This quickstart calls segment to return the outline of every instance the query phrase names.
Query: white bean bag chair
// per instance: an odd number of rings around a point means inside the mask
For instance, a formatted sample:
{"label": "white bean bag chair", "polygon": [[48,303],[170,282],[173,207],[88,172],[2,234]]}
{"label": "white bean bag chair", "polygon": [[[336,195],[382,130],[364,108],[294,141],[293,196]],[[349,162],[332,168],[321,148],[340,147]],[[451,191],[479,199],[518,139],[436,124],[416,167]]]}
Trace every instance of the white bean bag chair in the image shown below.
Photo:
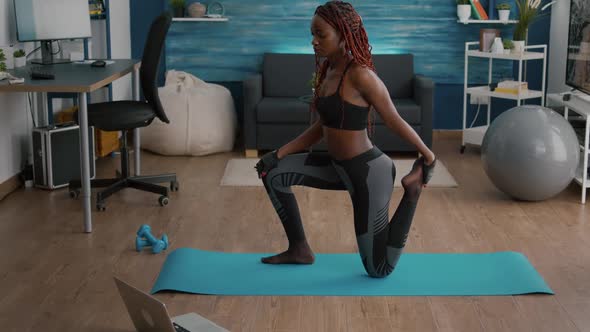
{"label": "white bean bag chair", "polygon": [[142,148],[163,155],[180,155],[201,156],[221,152],[227,152],[233,149],[237,128],[237,120],[234,104],[230,91],[223,86],[207,83],[188,73],[174,70],[170,70],[166,74],[165,86],[158,89],[159,97],[169,120],[169,124],[163,123],[156,118],[150,125],[140,130]]}

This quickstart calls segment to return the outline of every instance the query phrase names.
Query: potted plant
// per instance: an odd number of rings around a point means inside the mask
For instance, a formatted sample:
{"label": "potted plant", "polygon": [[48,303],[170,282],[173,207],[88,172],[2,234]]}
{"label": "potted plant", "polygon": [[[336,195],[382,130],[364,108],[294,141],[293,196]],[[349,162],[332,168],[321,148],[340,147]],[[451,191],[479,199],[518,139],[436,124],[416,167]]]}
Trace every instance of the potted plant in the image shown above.
{"label": "potted plant", "polygon": [[22,67],[26,65],[26,59],[24,50],[20,49],[13,52],[14,59],[14,62],[15,68]]}
{"label": "potted plant", "polygon": [[500,3],[496,5],[496,8],[498,11],[499,20],[502,21],[508,21],[511,7],[509,3]]}
{"label": "potted plant", "polygon": [[[512,52],[519,53],[524,52],[525,42],[527,38],[529,25],[536,19],[540,16],[539,14],[541,10],[539,7],[542,1],[543,0],[515,0],[516,4],[518,8],[518,13],[517,17],[518,21],[515,26],[513,37],[514,47]],[[547,8],[549,6],[544,6],[543,9]]]}
{"label": "potted plant", "polygon": [[174,17],[184,17],[185,5],[186,5],[185,0],[170,0],[170,6],[172,7],[173,11]]}
{"label": "potted plant", "polygon": [[460,22],[465,22],[470,18],[471,14],[471,5],[469,1],[470,0],[457,0],[457,15],[459,19]]}
{"label": "potted plant", "polygon": [[503,42],[504,50],[504,54],[509,54],[514,47],[514,43],[509,39],[504,39]]}
{"label": "potted plant", "polygon": [[4,54],[4,52],[1,48],[0,51],[0,73],[5,72],[7,69],[6,62],[5,64],[6,58]]}

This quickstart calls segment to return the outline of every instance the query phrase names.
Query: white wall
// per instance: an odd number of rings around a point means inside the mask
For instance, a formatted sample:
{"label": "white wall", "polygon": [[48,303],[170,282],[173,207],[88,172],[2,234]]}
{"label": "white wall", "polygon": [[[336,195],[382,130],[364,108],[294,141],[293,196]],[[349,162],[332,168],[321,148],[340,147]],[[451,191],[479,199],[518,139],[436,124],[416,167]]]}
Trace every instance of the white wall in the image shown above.
{"label": "white wall", "polygon": [[[21,93],[0,93],[0,184],[20,172],[27,154],[28,148],[28,137],[27,133],[31,131],[30,117],[25,94]],[[13,15],[13,0],[0,0],[0,47],[5,47],[15,42],[14,24]]]}
{"label": "white wall", "polygon": [[[0,184],[20,172],[27,158],[29,149],[29,134],[32,129],[32,122],[26,94],[22,93],[0,93]],[[131,54],[129,0],[115,0],[110,2],[111,8],[111,45],[113,58],[129,58]],[[0,0],[0,47],[4,47],[17,42],[13,17],[13,0]],[[118,80],[113,86],[113,96],[115,100],[131,99],[131,82],[130,75],[127,76]],[[32,43],[27,43],[23,46],[28,53],[32,48]],[[98,35],[95,42],[99,42]]]}
{"label": "white wall", "polygon": [[[111,55],[112,59],[122,59],[131,57],[130,22],[130,9],[129,0],[116,0],[110,2]],[[106,21],[92,21],[92,28],[91,53],[93,58],[106,58]],[[132,97],[131,74],[119,79],[113,83],[113,100],[130,100]],[[92,93],[92,101],[106,101],[108,96],[105,90],[100,90]]]}
{"label": "white wall", "polygon": [[566,91],[570,89],[565,83],[566,57],[566,53],[568,38],[570,0],[559,0],[552,6],[551,19],[550,39],[549,60],[547,77],[548,81],[547,89],[548,93],[557,93]]}
{"label": "white wall", "polygon": [[[129,0],[110,0],[111,11],[111,53],[113,59],[122,59],[131,57],[130,13],[130,5]],[[124,76],[113,83],[113,100],[130,100],[132,97],[131,74]]]}
{"label": "white wall", "polygon": [[2,118],[0,122],[0,183],[19,173],[24,165],[24,161],[28,153],[28,138],[27,134],[32,128],[29,119],[30,115],[28,115],[25,95],[21,93],[15,94],[10,94],[0,93],[0,115]]}
{"label": "white wall", "polygon": [[13,0],[0,0],[0,45],[8,45],[16,41],[16,32],[14,22],[14,17]]}
{"label": "white wall", "polygon": [[[130,23],[130,9],[129,0],[112,0],[110,4],[111,56],[114,59],[122,59],[131,57]],[[106,49],[106,21],[102,20],[93,20],[91,23],[92,37],[89,43],[91,57],[97,59],[106,58],[107,54]],[[113,100],[127,100],[132,99],[131,74],[119,79],[113,83]],[[106,101],[108,97],[106,88],[91,93],[92,102]],[[64,47],[66,55],[70,51],[83,51],[83,44],[80,42],[75,42]],[[57,108],[60,104],[56,102]],[[68,107],[66,102],[64,107]],[[62,42],[62,45],[66,42]]]}

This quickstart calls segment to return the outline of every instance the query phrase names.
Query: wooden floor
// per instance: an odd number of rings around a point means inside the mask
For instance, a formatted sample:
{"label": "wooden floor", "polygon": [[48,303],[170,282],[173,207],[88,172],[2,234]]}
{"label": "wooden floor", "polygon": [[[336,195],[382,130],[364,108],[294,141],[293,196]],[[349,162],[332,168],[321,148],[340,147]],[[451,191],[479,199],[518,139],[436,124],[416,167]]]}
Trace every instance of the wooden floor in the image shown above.
{"label": "wooden floor", "polygon": [[[557,197],[547,201],[534,203],[514,202],[495,189],[483,173],[478,148],[468,148],[464,156],[458,153],[460,141],[450,138],[438,138],[433,149],[459,183],[459,188],[428,188],[423,192],[406,247],[406,252],[482,252],[512,250],[524,253],[555,292],[555,296],[539,295],[489,297],[260,297],[206,296],[168,293],[155,295],[167,304],[172,315],[194,311],[233,331],[590,331],[590,205],[579,204],[580,187],[574,184]],[[172,194],[170,204],[162,209],[154,195],[128,190],[109,199],[106,212],[93,212],[94,233],[82,234],[81,202],[71,200],[66,191],[19,190],[0,202],[0,331],[132,331],[132,324],[111,278],[114,274],[149,292],[166,255],[134,252],[135,232],[140,224],[150,224],[155,235],[166,233],[171,241],[171,248],[186,247],[235,252],[271,252],[285,249],[286,240],[278,219],[262,187],[219,187],[227,159],[241,156],[242,151],[203,157],[159,157],[145,152],[143,159],[143,174],[177,171],[181,185],[180,192]],[[317,253],[356,252],[351,205],[347,193],[304,188],[294,188],[311,245]],[[99,176],[113,176],[117,159],[100,161]],[[394,210],[401,196],[401,190],[396,190],[390,207]]]}

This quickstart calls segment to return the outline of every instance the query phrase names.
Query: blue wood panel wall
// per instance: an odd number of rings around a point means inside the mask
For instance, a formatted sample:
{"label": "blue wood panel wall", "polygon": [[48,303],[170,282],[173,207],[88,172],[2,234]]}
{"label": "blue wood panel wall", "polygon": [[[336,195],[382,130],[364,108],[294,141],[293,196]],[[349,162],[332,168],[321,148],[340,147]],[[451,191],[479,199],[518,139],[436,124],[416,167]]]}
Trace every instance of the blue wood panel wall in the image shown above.
{"label": "blue wood panel wall", "polygon": [[[221,23],[174,23],[168,36],[164,69],[175,69],[188,71],[201,78],[223,84],[230,89],[235,98],[238,116],[241,120],[241,88],[239,83],[231,83],[259,70],[263,52],[280,52],[311,53],[309,24],[316,6],[325,1],[249,0],[223,0],[229,21]],[[485,24],[462,25],[456,22],[456,8],[454,0],[366,0],[352,2],[363,18],[375,53],[411,53],[415,55],[415,71],[433,77],[436,82],[434,129],[460,129],[462,121],[464,46],[465,41],[478,41],[480,28],[501,28],[502,37],[512,38],[512,26]],[[167,8],[168,0],[131,0],[132,9],[131,13],[132,51],[134,57],[140,57],[149,24],[153,18]],[[549,44],[550,18],[546,17],[531,26],[528,41],[532,44]],[[474,60],[470,66],[470,82],[475,83],[487,82],[487,60]],[[531,87],[539,89],[542,71],[540,61],[530,62],[527,78]],[[511,62],[495,60],[495,80],[505,77],[517,77]],[[515,105],[509,101],[494,99],[492,117]],[[486,9],[488,0],[481,0]],[[515,16],[514,5],[510,16]]]}
{"label": "blue wood panel wall", "polygon": [[[229,22],[174,22],[167,40],[166,67],[186,71],[206,80],[221,81],[236,81],[260,70],[263,52],[292,53],[313,53],[309,28],[315,8],[325,1],[257,0],[225,0],[223,2]],[[415,55],[415,71],[431,77],[438,83],[463,83],[464,41],[479,41],[479,31],[483,26],[478,24],[466,25],[456,23],[456,6],[454,1],[428,0],[365,0],[351,2],[362,16],[374,54],[411,53]],[[470,69],[470,78],[476,81],[487,81],[487,61],[475,61]],[[512,63],[504,61],[497,63],[495,73],[499,78],[511,73]],[[501,29],[504,36],[511,37],[511,26],[492,26]]]}

